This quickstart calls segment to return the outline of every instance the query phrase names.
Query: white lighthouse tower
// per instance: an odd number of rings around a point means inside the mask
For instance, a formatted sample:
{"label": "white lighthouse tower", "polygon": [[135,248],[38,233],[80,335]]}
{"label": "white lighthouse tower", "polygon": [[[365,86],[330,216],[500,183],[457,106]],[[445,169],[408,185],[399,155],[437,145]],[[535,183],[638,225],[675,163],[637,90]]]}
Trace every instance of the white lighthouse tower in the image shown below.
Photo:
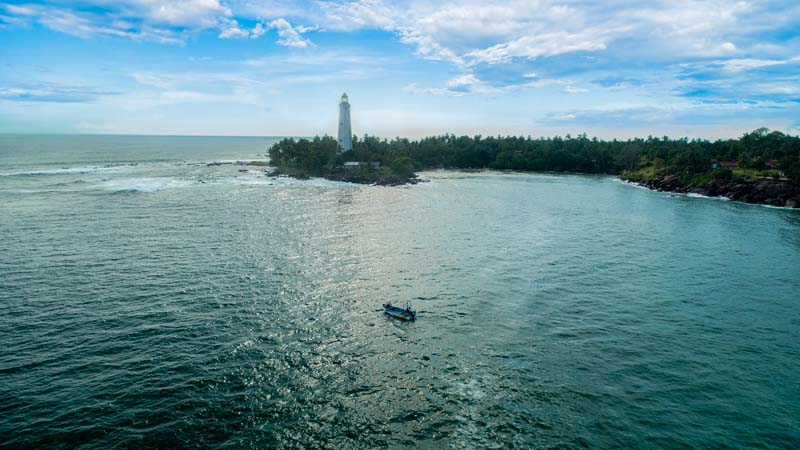
{"label": "white lighthouse tower", "polygon": [[339,117],[338,140],[339,145],[342,151],[348,151],[352,150],[352,135],[350,117],[350,106],[348,97],[346,93],[343,93],[339,105]]}

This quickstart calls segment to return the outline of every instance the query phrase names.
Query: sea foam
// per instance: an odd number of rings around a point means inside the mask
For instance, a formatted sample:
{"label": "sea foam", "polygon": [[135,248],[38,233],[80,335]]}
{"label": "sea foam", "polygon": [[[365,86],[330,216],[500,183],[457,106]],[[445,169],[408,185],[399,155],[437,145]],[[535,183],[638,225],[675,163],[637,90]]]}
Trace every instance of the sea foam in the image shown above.
{"label": "sea foam", "polygon": [[118,172],[124,169],[134,167],[134,166],[126,164],[122,164],[120,165],[98,166],[64,167],[56,168],[29,168],[6,172],[0,172],[0,176],[8,177],[15,176],[33,176],[56,175],[83,174],[102,172]]}
{"label": "sea foam", "polygon": [[164,177],[165,178],[135,178],[106,180],[97,185],[99,188],[113,192],[133,192],[152,193],[168,189],[186,187],[194,183],[190,181]]}
{"label": "sea foam", "polygon": [[687,193],[683,195],[687,196],[685,197],[698,198],[709,199],[713,199],[725,201],[730,201],[730,199],[726,197],[720,196],[709,196],[697,193]]}

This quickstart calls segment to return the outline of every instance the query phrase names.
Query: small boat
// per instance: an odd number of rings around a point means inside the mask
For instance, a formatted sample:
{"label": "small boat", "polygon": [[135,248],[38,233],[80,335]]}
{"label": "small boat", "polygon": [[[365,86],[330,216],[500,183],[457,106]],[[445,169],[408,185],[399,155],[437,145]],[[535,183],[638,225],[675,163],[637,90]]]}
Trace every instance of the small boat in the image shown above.
{"label": "small boat", "polygon": [[417,312],[413,309],[409,303],[405,303],[405,308],[394,306],[390,303],[382,304],[385,314],[403,320],[414,320]]}

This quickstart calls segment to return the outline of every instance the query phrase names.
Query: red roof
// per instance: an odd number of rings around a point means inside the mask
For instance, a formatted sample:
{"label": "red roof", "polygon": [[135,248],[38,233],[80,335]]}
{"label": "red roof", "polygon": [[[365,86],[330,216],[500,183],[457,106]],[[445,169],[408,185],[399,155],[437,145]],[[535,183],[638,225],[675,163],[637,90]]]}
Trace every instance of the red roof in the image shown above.
{"label": "red roof", "polygon": [[738,166],[737,162],[725,161],[721,161],[723,162],[719,162],[719,164],[721,167],[728,168],[735,168]]}

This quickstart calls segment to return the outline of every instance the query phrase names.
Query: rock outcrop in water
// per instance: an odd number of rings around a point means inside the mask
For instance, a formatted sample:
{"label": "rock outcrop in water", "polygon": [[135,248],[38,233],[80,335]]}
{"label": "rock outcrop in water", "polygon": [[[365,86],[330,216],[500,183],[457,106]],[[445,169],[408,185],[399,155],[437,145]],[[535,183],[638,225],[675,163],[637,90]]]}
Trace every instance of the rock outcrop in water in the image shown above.
{"label": "rock outcrop in water", "polygon": [[[333,181],[338,181],[362,184],[386,186],[399,186],[411,184],[416,184],[426,181],[418,177],[416,173],[412,173],[408,175],[400,175],[375,172],[349,172],[345,170],[332,170],[319,175],[323,178]],[[310,179],[312,177],[306,172],[282,168],[276,168],[269,173],[269,176],[275,177],[284,176],[302,180]]]}
{"label": "rock outcrop in water", "polygon": [[654,190],[681,193],[693,193],[713,197],[723,197],[733,200],[748,203],[793,208],[800,208],[800,186],[785,180],[766,179],[748,180],[717,180],[701,185],[685,184],[678,175],[668,175],[648,179],[620,177],[625,181],[634,183]]}

